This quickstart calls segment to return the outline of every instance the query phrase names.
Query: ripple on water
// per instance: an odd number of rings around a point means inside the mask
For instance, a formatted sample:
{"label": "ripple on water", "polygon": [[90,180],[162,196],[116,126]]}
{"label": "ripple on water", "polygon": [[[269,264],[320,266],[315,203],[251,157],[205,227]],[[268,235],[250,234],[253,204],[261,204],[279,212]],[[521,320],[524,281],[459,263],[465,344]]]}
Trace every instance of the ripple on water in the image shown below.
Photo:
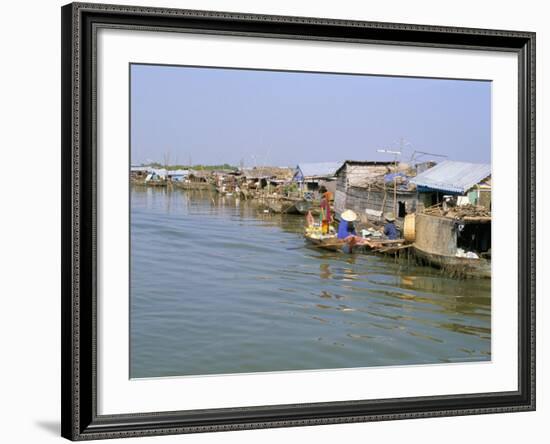
{"label": "ripple on water", "polygon": [[135,188],[131,192],[131,377],[142,377],[359,367],[487,360],[491,358],[490,336],[490,281],[460,281],[448,279],[429,268],[404,265],[388,258],[366,255],[347,255],[306,247],[301,236],[303,217],[260,214],[252,204],[228,198],[221,199],[212,194]]}

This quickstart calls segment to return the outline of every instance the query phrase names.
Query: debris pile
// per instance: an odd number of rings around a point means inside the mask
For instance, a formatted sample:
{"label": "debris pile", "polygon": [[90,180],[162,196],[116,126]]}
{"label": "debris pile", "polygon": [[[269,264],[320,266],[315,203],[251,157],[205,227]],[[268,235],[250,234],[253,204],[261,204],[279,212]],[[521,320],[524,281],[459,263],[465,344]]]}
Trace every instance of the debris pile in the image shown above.
{"label": "debris pile", "polygon": [[410,183],[411,173],[408,169],[400,170],[399,168],[387,166],[379,166],[375,167],[369,167],[368,173],[359,174],[352,171],[348,172],[348,185],[353,187],[364,188],[374,191],[390,191],[396,188],[405,191],[412,191],[416,190],[416,185]]}
{"label": "debris pile", "polygon": [[453,206],[439,204],[425,209],[423,213],[430,215],[447,217],[455,219],[474,220],[483,220],[491,218],[491,211],[483,206],[468,204],[467,205]]}
{"label": "debris pile", "polygon": [[461,248],[458,248],[456,253],[456,257],[471,259],[479,259],[479,257],[475,252],[467,251]]}

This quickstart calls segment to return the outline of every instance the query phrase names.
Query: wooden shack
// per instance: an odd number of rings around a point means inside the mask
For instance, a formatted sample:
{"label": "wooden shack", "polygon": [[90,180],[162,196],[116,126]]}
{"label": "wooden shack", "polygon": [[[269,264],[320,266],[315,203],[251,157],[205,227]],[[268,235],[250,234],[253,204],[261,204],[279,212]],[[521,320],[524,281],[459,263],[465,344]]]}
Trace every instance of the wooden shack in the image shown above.
{"label": "wooden shack", "polygon": [[[409,190],[407,176],[399,172],[408,170],[408,165],[397,165],[393,162],[379,161],[355,161],[347,160],[336,172],[335,212],[339,214],[346,209],[355,210],[362,222],[371,221],[382,221],[384,212],[394,212],[399,222],[403,219],[405,215],[415,211],[417,198],[415,190]],[[394,178],[386,180],[390,173],[394,173]]]}
{"label": "wooden shack", "polygon": [[134,183],[144,183],[146,178],[149,173],[148,170],[149,172],[150,167],[146,166],[143,166],[131,165],[130,172],[130,178],[133,184]]}
{"label": "wooden shack", "polygon": [[342,162],[321,162],[317,163],[301,163],[296,167],[293,178],[294,182],[298,183],[302,192],[316,192],[322,187],[334,193],[336,190],[336,172],[342,164]]}
{"label": "wooden shack", "polygon": [[420,201],[425,208],[441,203],[451,197],[454,203],[463,204],[481,205],[490,210],[491,206],[491,165],[466,162],[452,161],[446,160],[419,174],[410,181],[417,186]]}
{"label": "wooden shack", "polygon": [[415,216],[415,233],[414,250],[417,257],[423,261],[435,266],[460,275],[487,278],[491,276],[491,216],[481,217],[473,216],[453,217],[443,216],[432,214],[420,213]]}
{"label": "wooden shack", "polygon": [[207,170],[189,170],[189,173],[187,179],[189,182],[196,183],[208,183],[211,179],[211,172]]}
{"label": "wooden shack", "polygon": [[420,213],[415,216],[415,246],[428,253],[449,256],[454,256],[457,251],[457,231],[454,220],[446,217],[439,217]]}
{"label": "wooden shack", "polygon": [[242,184],[249,189],[263,189],[267,187],[272,188],[285,183],[289,183],[291,181],[293,174],[293,169],[282,167],[258,166],[260,167],[246,168],[241,169],[241,176]]}

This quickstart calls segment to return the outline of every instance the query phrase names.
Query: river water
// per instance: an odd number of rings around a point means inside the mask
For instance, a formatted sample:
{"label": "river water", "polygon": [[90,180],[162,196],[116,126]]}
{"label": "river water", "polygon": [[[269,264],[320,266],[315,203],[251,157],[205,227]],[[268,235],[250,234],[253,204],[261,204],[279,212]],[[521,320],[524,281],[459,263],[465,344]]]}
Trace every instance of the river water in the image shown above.
{"label": "river water", "polygon": [[490,280],[459,280],[446,277],[434,269],[375,255],[334,253],[306,246],[302,234],[304,221],[302,216],[265,214],[252,203],[207,192],[131,187],[131,227],[130,374],[131,378],[361,367],[491,360]]}

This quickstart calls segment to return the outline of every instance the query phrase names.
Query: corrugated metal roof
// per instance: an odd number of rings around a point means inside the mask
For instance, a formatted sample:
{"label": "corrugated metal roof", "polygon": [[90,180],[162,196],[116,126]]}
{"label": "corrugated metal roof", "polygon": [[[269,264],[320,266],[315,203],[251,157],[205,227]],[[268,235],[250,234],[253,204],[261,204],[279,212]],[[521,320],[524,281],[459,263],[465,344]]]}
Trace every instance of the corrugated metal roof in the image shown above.
{"label": "corrugated metal roof", "polygon": [[168,170],[167,173],[168,176],[187,176],[189,173],[189,171],[184,169],[178,169],[174,170]]}
{"label": "corrugated metal roof", "polygon": [[148,171],[153,174],[155,174],[162,177],[166,176],[167,172],[167,170],[163,168],[150,168]]}
{"label": "corrugated metal roof", "polygon": [[305,177],[327,177],[334,176],[337,170],[339,169],[343,162],[320,162],[318,163],[302,163],[298,164],[297,168],[301,173]]}
{"label": "corrugated metal roof", "polygon": [[131,167],[131,171],[134,172],[145,172],[149,170],[151,168],[148,166],[140,166],[132,165]]}
{"label": "corrugated metal roof", "polygon": [[491,164],[482,164],[452,161],[444,161],[412,178],[410,182],[422,187],[426,187],[431,189],[451,192],[464,193],[481,181],[491,175]]}

